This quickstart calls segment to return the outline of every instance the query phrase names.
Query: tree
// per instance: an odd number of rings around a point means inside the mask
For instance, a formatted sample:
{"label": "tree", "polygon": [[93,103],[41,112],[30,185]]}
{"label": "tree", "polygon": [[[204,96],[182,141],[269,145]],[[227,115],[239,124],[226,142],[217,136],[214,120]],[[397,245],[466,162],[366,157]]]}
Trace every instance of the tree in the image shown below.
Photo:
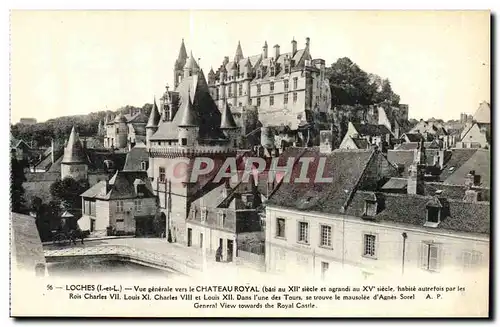
{"label": "tree", "polygon": [[81,209],[81,199],[80,194],[89,188],[89,184],[87,180],[76,181],[70,177],[64,178],[66,179],[55,181],[50,187],[50,192],[53,197],[59,202],[61,206],[64,210],[75,209]]}
{"label": "tree", "polygon": [[13,156],[11,156],[11,169],[10,173],[11,191],[11,196],[12,212],[23,212],[25,209],[24,191],[23,184],[26,180],[24,172],[24,168],[22,164]]}

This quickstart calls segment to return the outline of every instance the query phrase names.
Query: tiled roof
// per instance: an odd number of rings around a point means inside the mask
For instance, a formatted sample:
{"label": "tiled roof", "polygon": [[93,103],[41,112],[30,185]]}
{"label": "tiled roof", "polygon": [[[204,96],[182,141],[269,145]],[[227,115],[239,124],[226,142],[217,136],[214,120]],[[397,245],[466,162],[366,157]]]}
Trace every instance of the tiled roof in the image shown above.
{"label": "tiled roof", "polygon": [[[315,150],[299,148],[290,148],[280,156],[281,166],[291,157],[311,157],[313,158],[308,171],[309,183],[298,183],[293,181],[300,174],[301,164],[295,164],[292,173],[292,178],[289,183],[282,181],[268,201],[269,204],[301,210],[325,212],[330,213],[339,212],[354,189],[358,184],[369,162],[375,153],[373,150],[356,150],[344,151],[336,150],[329,154],[322,154]],[[319,159],[323,157],[327,158],[326,159],[323,176],[333,178],[333,182],[323,183],[314,183]]]}
{"label": "tiled roof", "polygon": [[381,136],[393,133],[384,125],[366,124],[352,123],[360,135],[367,136]]}
{"label": "tiled roof", "polygon": [[390,178],[382,187],[382,190],[401,190],[406,189],[408,181],[407,178],[400,178],[392,177],[394,178]]}
{"label": "tiled roof", "polygon": [[[414,226],[430,230],[434,230],[437,228],[423,227],[426,221],[427,205],[432,201],[438,200],[436,197],[430,196],[400,194],[376,193],[382,205],[379,205],[379,211],[373,219],[378,222],[389,222]],[[437,229],[483,234],[490,234],[490,206],[488,202],[480,202],[472,203],[454,200],[443,200],[439,198],[439,204],[443,206],[441,221]],[[362,218],[364,215],[365,196],[370,192],[358,191],[354,196],[350,205],[345,214]]]}
{"label": "tiled roof", "polygon": [[464,185],[466,175],[471,171],[475,171],[475,175],[480,175],[480,186],[490,188],[490,184],[491,182],[490,177],[491,173],[490,162],[490,151],[485,149],[476,149],[470,157],[461,165],[456,167],[451,174],[446,177],[445,182],[451,184]]}
{"label": "tiled roof", "polygon": [[[451,156],[449,160],[445,164],[440,177],[441,180],[444,181],[450,176],[473,156],[478,149],[451,149]],[[455,184],[454,182],[449,184]]]}
{"label": "tiled roof", "polygon": [[138,171],[142,170],[141,165],[142,162],[149,162],[149,157],[148,152],[146,147],[140,146],[136,146],[130,150],[127,155],[125,164],[123,170],[132,171]]}
{"label": "tiled roof", "polygon": [[491,110],[489,102],[483,101],[478,108],[475,114],[473,119],[478,122],[481,123],[491,123],[491,119],[490,114],[491,116]]}
{"label": "tiled roof", "polygon": [[[107,200],[123,199],[134,198],[155,197],[153,191],[151,184],[145,171],[137,172],[139,171],[117,171],[113,177],[109,181],[110,186],[108,192],[105,191],[106,184],[105,181],[101,181],[80,195],[83,197]],[[146,192],[143,196],[139,196],[135,191],[134,181],[137,179],[141,180],[146,186]]]}
{"label": "tiled roof", "polygon": [[202,70],[199,73],[189,77],[184,78],[178,86],[176,90],[180,96],[180,100],[179,109],[176,113],[171,122],[166,122],[160,121],[157,132],[151,138],[151,140],[169,140],[178,138],[177,128],[181,122],[183,115],[185,105],[183,105],[188,99],[190,95],[199,123],[199,137],[209,139],[226,139],[220,128],[221,114],[217,106],[211,96],[204,76]]}
{"label": "tiled roof", "polygon": [[139,111],[132,116],[130,115],[125,115],[125,119],[126,118],[128,123],[137,124],[145,124],[148,122],[148,118],[146,114],[141,111]]}
{"label": "tiled roof", "polygon": [[367,149],[370,147],[370,143],[364,138],[359,138],[353,137],[351,138],[354,143],[358,149]]}
{"label": "tiled roof", "polygon": [[[406,142],[401,144],[394,149],[399,150],[413,150],[418,148],[419,144],[419,142]],[[430,148],[434,149],[438,149],[439,148],[439,144],[437,142],[433,141],[431,142],[424,142],[424,146],[426,149],[430,149]]]}

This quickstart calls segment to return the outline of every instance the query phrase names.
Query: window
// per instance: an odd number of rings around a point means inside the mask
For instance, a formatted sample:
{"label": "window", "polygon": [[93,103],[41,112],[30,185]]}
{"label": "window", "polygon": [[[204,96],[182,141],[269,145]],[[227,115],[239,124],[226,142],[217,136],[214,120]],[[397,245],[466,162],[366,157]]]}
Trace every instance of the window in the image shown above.
{"label": "window", "polygon": [[433,206],[428,206],[427,209],[427,223],[432,223],[430,224],[437,225],[440,221],[440,210],[441,208]]}
{"label": "window", "polygon": [[148,163],[146,161],[142,161],[141,164],[141,170],[147,170]]}
{"label": "window", "polygon": [[286,65],[285,63],[285,74],[288,74],[290,70],[290,69],[289,65]]}
{"label": "window", "polygon": [[117,213],[121,213],[124,212],[124,206],[123,201],[119,200],[120,201],[117,201],[116,211]]}
{"label": "window", "polygon": [[277,218],[276,233],[276,237],[286,238],[285,237],[285,226],[286,226],[285,222],[285,218]]}
{"label": "window", "polygon": [[297,101],[297,93],[293,93],[293,102],[296,103]]}
{"label": "window", "polygon": [[289,88],[289,80],[284,80],[284,91],[287,92],[288,92]]}
{"label": "window", "polygon": [[261,104],[261,98],[257,98],[257,106],[260,106]]}
{"label": "window", "polygon": [[271,82],[270,85],[270,92],[272,93],[274,90],[274,82]]}
{"label": "window", "polygon": [[327,272],[329,268],[329,263],[327,262],[321,262],[321,278],[324,279]]}
{"label": "window", "polygon": [[373,257],[376,257],[376,236],[371,234],[364,234],[364,243],[363,256],[375,258]]}
{"label": "window", "polygon": [[284,94],[284,104],[287,104],[288,102],[288,94]]}
{"label": "window", "polygon": [[294,79],[293,77],[293,89],[297,89],[298,79],[296,76]]}
{"label": "window", "polygon": [[142,210],[142,201],[140,200],[134,200],[134,206],[135,212],[141,212]]}
{"label": "window", "polygon": [[274,105],[274,96],[270,96],[270,104],[271,106]]}
{"label": "window", "polygon": [[272,76],[276,75],[275,74],[275,67],[271,67],[270,74]]}
{"label": "window", "polygon": [[248,104],[249,102],[249,105],[252,105],[252,99],[250,97]]}
{"label": "window", "polygon": [[321,230],[320,241],[321,246],[327,247],[331,247],[332,245],[332,239],[331,241],[332,234],[332,230],[331,226],[325,225],[321,225]]}
{"label": "window", "polygon": [[366,200],[365,203],[365,208],[364,215],[367,216],[372,217],[376,215],[377,213],[377,205],[376,201]]}
{"label": "window", "polygon": [[242,107],[242,102],[239,102],[238,106],[241,107]]}
{"label": "window", "polygon": [[182,146],[186,146],[187,144],[187,138],[182,138],[181,140],[181,144]]}
{"label": "window", "polygon": [[207,215],[207,208],[203,207],[201,209],[201,220],[202,222],[206,221]]}
{"label": "window", "polygon": [[306,222],[299,222],[298,238],[298,242],[304,243],[308,243],[308,223]]}
{"label": "window", "polygon": [[162,182],[166,181],[165,180],[165,168],[163,167],[159,167],[159,180]]}
{"label": "window", "polygon": [[232,97],[232,88],[230,84],[228,87],[228,96],[231,97]]}
{"label": "window", "polygon": [[261,85],[257,85],[257,95],[260,95],[261,93]]}
{"label": "window", "polygon": [[464,251],[462,255],[463,263],[463,268],[465,269],[469,269],[474,268],[480,265],[482,261],[482,253],[477,251]]}
{"label": "window", "polygon": [[243,92],[242,93],[243,85],[241,84],[239,84],[238,88],[238,92],[239,96],[241,96]]}
{"label": "window", "polygon": [[116,134],[120,133],[119,132],[119,129],[117,127],[116,129]]}
{"label": "window", "polygon": [[439,271],[439,245],[434,243],[423,242],[421,250],[421,268],[428,271]]}

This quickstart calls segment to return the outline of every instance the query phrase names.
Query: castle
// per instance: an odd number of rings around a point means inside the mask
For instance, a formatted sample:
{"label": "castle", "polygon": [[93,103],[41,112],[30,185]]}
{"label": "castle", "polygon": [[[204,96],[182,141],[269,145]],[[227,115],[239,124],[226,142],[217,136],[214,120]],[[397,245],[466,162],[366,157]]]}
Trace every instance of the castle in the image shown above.
{"label": "castle", "polygon": [[[221,66],[215,71],[211,68],[208,74],[207,83],[210,95],[221,112],[227,104],[241,126],[244,127],[245,111],[252,109],[258,110],[258,119],[264,128],[271,126],[285,126],[292,130],[304,129],[315,123],[326,122],[326,114],[331,106],[331,95],[328,80],[325,76],[325,61],[321,59],[312,59],[310,52],[310,39],[306,38],[305,46],[302,50],[297,48],[297,41],[292,40],[289,52],[282,53],[278,44],[274,46],[274,53],[269,53],[267,40],[264,44],[260,54],[244,57],[240,42],[238,43],[234,59],[230,61],[228,56],[224,57]],[[176,89],[184,79],[197,73],[200,69],[192,54],[188,57],[184,42],[182,41],[178,57],[174,67],[174,84]]]}
{"label": "castle", "polygon": [[106,115],[103,127],[99,122],[98,134],[100,135],[104,134],[104,147],[109,148],[120,149],[132,146],[138,142],[145,142],[146,132],[146,125],[149,118],[140,110],[131,109],[130,113],[126,114],[119,113],[114,118],[110,115]]}

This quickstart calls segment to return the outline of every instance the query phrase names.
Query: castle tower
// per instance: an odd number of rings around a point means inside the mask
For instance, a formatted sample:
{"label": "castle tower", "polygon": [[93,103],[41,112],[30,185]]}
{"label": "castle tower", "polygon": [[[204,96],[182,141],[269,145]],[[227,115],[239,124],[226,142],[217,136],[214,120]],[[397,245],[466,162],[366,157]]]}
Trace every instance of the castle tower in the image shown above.
{"label": "castle tower", "polygon": [[87,157],[85,153],[84,148],[77,134],[74,125],[73,127],[65,148],[63,158],[61,164],[61,179],[68,177],[70,177],[78,181],[78,180],[87,179],[88,175],[88,162]]}
{"label": "castle tower", "polygon": [[189,57],[187,60],[185,65],[183,69],[184,73],[184,78],[189,77],[198,73],[199,69],[199,67],[196,61],[193,56],[192,52],[191,52]]}
{"label": "castle tower", "polygon": [[158,128],[158,124],[160,120],[160,114],[156,103],[156,99],[154,99],[153,107],[152,108],[147,125],[146,126],[146,145],[148,149],[150,146],[151,138]]}
{"label": "castle tower", "polygon": [[220,128],[224,134],[229,140],[229,147],[237,148],[240,129],[237,125],[232,114],[227,102],[226,103],[222,112],[221,123]]}
{"label": "castle tower", "polygon": [[114,145],[114,147],[119,148],[124,148],[127,146],[128,128],[127,124],[127,120],[123,115],[122,113],[119,113],[114,120],[115,125],[114,126],[116,129],[116,137]]}
{"label": "castle tower", "polygon": [[244,58],[241,46],[240,41],[238,41],[238,44],[235,55],[234,60],[237,63]]}
{"label": "castle tower", "polygon": [[266,59],[268,56],[268,47],[267,42],[266,40],[262,50],[262,59]]}
{"label": "castle tower", "polygon": [[181,45],[177,59],[174,66],[174,87],[176,88],[180,83],[181,82],[184,75],[184,67],[186,63],[187,58],[187,54],[184,42],[184,39],[182,39]]}
{"label": "castle tower", "polygon": [[215,80],[216,78],[215,72],[214,72],[212,67],[211,67],[207,77],[208,77],[207,80],[208,84],[211,85],[215,84]]}
{"label": "castle tower", "polygon": [[424,142],[422,139],[418,147],[415,151],[414,161],[413,162],[409,169],[409,173],[407,187],[407,194],[423,194],[424,190],[424,179],[426,159],[425,152]]}
{"label": "castle tower", "polygon": [[190,90],[188,90],[188,94],[187,99],[180,110],[181,114],[181,121],[178,125],[178,129],[179,145],[182,147],[193,147],[197,145],[196,143],[199,128],[197,116],[192,103]]}

